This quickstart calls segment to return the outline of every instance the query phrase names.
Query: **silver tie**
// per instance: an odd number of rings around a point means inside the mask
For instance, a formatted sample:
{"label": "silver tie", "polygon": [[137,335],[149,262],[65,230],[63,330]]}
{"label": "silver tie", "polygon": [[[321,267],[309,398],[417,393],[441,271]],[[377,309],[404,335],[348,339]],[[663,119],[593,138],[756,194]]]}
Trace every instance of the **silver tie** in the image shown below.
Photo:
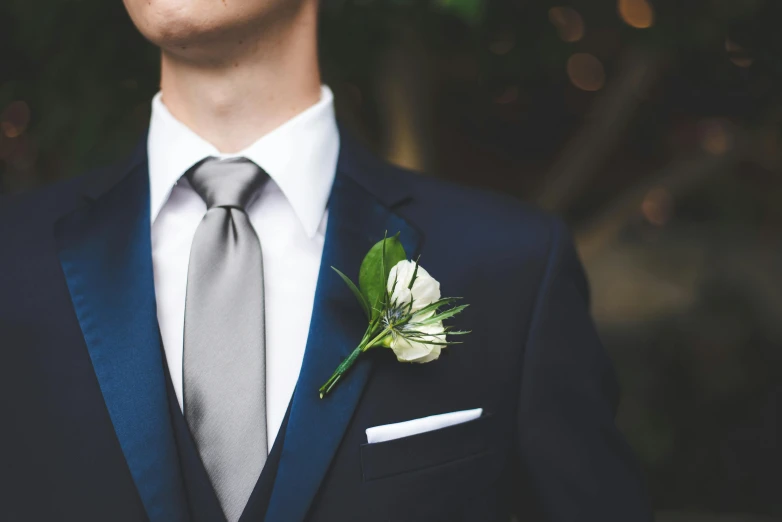
{"label": "silver tie", "polygon": [[198,227],[191,248],[188,271],[184,331],[183,389],[185,417],[201,458],[228,522],[238,520],[259,477],[267,457],[264,294],[261,244],[245,211],[246,206],[268,178],[256,164],[244,158],[224,159],[208,158],[187,173],[188,180],[207,205],[207,212]]}

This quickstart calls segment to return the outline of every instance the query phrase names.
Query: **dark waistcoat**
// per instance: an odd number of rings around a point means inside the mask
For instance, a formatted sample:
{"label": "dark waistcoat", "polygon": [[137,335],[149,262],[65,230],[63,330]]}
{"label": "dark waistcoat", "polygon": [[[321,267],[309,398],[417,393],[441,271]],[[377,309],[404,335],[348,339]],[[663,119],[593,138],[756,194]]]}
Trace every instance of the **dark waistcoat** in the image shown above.
{"label": "dark waistcoat", "polygon": [[[179,405],[168,370],[166,367],[167,394],[182,476],[185,487],[191,522],[226,522],[219,504],[217,497],[213,489]],[[239,522],[263,522],[272,491],[282,450],[288,419],[289,407],[267,461],[242,514]]]}

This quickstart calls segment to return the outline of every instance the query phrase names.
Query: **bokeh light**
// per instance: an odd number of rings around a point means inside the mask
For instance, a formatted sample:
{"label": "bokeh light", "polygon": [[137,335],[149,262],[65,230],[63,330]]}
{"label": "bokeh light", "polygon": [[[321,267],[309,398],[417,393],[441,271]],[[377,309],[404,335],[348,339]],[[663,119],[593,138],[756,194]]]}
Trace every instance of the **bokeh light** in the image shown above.
{"label": "bokeh light", "polygon": [[603,65],[601,61],[593,55],[586,53],[576,53],[570,57],[567,63],[567,73],[573,85],[582,90],[592,92],[600,90],[604,86],[605,80],[605,73]]}
{"label": "bokeh light", "polygon": [[510,52],[513,48],[515,44],[515,35],[509,31],[503,31],[498,36],[490,45],[489,48],[491,52],[497,55],[504,55]]}
{"label": "bokeh light", "polygon": [[29,124],[30,116],[30,110],[28,105],[23,101],[14,101],[5,108],[0,116],[0,130],[5,137],[10,138],[15,138],[23,134]]}
{"label": "bokeh light", "polygon": [[495,103],[502,105],[504,105],[516,102],[518,99],[519,94],[519,90],[517,86],[513,85],[504,89],[500,95],[495,98]]}
{"label": "bokeh light", "polygon": [[653,7],[648,0],[618,0],[618,11],[621,18],[628,25],[635,28],[642,29],[651,27],[654,23],[655,15]]}
{"label": "bokeh light", "polygon": [[748,55],[744,48],[730,39],[726,39],[725,44],[725,49],[728,53],[729,59],[733,63],[739,67],[746,68],[750,67],[754,61],[752,57]]}
{"label": "bokeh light", "polygon": [[728,152],[733,147],[733,136],[726,122],[720,119],[708,119],[699,123],[699,132],[701,147],[708,153],[719,156]]}
{"label": "bokeh light", "polygon": [[552,7],[549,11],[549,20],[557,29],[561,39],[566,42],[576,42],[582,39],[585,33],[585,25],[582,17],[575,9],[568,7],[559,7]]}
{"label": "bokeh light", "polygon": [[662,226],[668,223],[673,213],[673,198],[669,190],[663,187],[656,187],[648,191],[642,202],[641,211],[646,220],[653,225],[658,226]]}

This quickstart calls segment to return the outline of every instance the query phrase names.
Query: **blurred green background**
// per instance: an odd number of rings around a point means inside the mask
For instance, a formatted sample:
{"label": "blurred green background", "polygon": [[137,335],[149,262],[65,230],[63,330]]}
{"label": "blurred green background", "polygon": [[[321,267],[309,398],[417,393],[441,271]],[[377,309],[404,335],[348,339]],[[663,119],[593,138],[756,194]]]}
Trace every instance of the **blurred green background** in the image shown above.
{"label": "blurred green background", "polygon": [[[335,92],[340,119],[371,147],[391,161],[447,179],[506,192],[564,215],[573,229],[592,284],[594,313],[625,390],[618,421],[644,464],[660,521],[761,521],[782,518],[782,460],[779,446],[782,417],[782,106],[782,1],[770,0],[323,0],[321,33],[324,76]],[[119,0],[4,0],[0,5],[0,193],[28,190],[118,158],[132,146],[144,130],[158,81],[158,53],[135,32]]]}

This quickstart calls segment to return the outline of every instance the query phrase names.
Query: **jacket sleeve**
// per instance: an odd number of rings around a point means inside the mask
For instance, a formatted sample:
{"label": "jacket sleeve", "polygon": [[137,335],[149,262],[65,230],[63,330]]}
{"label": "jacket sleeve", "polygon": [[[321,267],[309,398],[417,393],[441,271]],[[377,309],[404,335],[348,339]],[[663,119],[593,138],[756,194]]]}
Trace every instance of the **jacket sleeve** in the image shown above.
{"label": "jacket sleeve", "polygon": [[518,463],[515,498],[520,499],[517,509],[523,520],[554,522],[594,521],[607,522],[646,522],[652,520],[651,508],[641,472],[631,449],[616,426],[614,420],[619,397],[619,389],[611,363],[603,349],[589,312],[588,286],[584,272],[566,227],[557,220],[552,229],[552,238],[549,256],[536,298],[525,347],[517,415],[516,436]]}

